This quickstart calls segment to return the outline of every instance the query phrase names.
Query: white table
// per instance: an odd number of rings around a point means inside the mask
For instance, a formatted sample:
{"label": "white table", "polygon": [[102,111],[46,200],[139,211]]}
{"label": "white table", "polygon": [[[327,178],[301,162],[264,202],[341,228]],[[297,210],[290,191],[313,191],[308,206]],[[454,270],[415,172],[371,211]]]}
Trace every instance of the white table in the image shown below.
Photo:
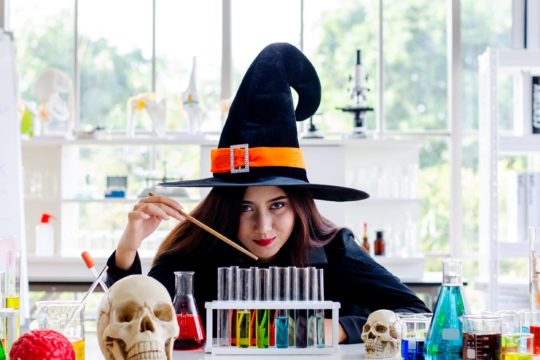
{"label": "white table", "polygon": [[235,355],[218,355],[206,354],[202,351],[175,351],[173,354],[173,359],[192,360],[212,359],[217,360],[221,359],[226,360],[234,359],[239,360],[251,360],[255,359],[260,360],[277,360],[300,359],[329,360],[350,360],[354,359],[356,360],[364,358],[364,344],[354,344],[350,345],[340,345],[338,352],[334,354],[316,355]]}

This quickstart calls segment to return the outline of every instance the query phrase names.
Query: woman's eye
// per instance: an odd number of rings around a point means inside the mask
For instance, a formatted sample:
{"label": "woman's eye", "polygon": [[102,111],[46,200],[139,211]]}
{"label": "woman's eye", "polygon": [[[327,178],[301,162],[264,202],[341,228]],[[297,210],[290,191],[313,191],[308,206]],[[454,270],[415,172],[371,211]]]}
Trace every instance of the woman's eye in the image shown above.
{"label": "woman's eye", "polygon": [[275,202],[277,203],[273,203],[271,206],[272,209],[279,209],[284,207],[285,205],[285,203],[283,202]]}
{"label": "woman's eye", "polygon": [[242,212],[246,212],[251,211],[251,206],[244,204],[243,203],[240,207],[240,211]]}

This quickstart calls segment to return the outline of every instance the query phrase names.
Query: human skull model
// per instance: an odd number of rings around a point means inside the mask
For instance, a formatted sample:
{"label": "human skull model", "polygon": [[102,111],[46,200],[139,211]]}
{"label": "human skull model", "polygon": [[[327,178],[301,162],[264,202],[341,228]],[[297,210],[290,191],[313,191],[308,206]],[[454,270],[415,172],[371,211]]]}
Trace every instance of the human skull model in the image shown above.
{"label": "human skull model", "polygon": [[171,299],[165,287],[155,279],[142,275],[131,275],[120,280],[110,287],[108,294],[103,297],[98,312],[97,330],[99,346],[106,360],[122,360],[126,359],[135,360],[151,359],[160,360],[171,360],[174,340],[179,335],[179,329]]}
{"label": "human skull model", "polygon": [[371,359],[392,358],[400,356],[400,329],[399,320],[396,314],[389,310],[377,310],[369,315],[366,323],[363,327],[361,338],[365,344],[366,358]]}

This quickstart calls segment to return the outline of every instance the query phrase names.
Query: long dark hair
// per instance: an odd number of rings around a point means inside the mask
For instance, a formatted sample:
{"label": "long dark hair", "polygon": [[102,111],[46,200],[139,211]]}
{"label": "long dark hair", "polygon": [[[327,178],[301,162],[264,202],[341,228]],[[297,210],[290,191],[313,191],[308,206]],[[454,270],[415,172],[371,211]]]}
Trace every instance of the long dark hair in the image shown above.
{"label": "long dark hair", "polygon": [[[292,263],[297,266],[306,266],[308,263],[309,247],[322,247],[331,241],[340,229],[330,221],[320,214],[309,190],[303,188],[289,187],[281,187],[287,195],[295,213],[295,223],[292,233],[280,252],[289,256]],[[240,206],[242,202],[246,187],[217,187],[212,189],[206,198],[189,214],[236,242],[239,225]],[[183,221],[176,226],[161,243],[153,260],[154,265],[161,256],[179,253],[186,254],[198,254],[210,251],[216,246],[218,240],[204,230],[188,221]]]}

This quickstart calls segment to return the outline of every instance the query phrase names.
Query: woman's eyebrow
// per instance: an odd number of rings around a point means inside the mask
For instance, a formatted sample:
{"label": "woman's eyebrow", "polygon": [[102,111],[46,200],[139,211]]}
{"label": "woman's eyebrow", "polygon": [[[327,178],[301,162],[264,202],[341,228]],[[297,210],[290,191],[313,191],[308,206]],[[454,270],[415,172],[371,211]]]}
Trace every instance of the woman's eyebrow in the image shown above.
{"label": "woman's eyebrow", "polygon": [[[286,195],[282,195],[277,197],[276,197],[267,201],[267,203],[269,203],[288,198]],[[247,200],[242,200],[242,203],[249,204],[253,204],[254,202]]]}

